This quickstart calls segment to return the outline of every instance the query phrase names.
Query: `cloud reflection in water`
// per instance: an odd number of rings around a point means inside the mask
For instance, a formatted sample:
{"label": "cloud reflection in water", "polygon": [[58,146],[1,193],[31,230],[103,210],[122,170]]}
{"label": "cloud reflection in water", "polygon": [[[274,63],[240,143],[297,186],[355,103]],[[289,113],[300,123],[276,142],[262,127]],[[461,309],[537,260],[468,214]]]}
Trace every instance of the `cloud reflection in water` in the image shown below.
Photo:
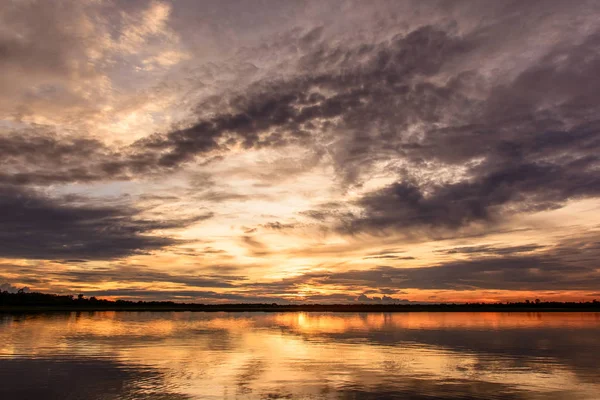
{"label": "cloud reflection in water", "polygon": [[0,319],[0,395],[20,398],[119,399],[249,398],[254,399],[299,398],[335,399],[383,399],[388,398],[419,399],[593,399],[600,390],[600,369],[595,356],[600,349],[596,339],[600,331],[600,313],[441,313],[352,314],[302,313],[145,313],[103,312],[42,315],[4,316]]}

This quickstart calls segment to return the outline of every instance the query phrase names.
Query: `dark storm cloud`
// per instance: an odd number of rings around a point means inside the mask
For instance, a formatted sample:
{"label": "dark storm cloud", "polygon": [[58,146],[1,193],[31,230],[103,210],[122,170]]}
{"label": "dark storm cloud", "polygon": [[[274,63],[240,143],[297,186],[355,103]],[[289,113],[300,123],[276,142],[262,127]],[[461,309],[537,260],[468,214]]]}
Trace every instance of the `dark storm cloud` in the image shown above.
{"label": "dark storm cloud", "polygon": [[180,228],[209,217],[205,215],[183,220],[152,221],[141,217],[141,210],[127,206],[101,206],[72,204],[63,202],[59,199],[53,199],[36,192],[13,186],[0,186],[0,257],[9,258],[54,259],[76,258],[89,259],[109,259],[147,252],[178,243],[176,239],[150,235],[156,230]]}
{"label": "dark storm cloud", "polygon": [[97,139],[73,135],[58,134],[45,128],[37,127],[32,129],[11,131],[0,135],[0,183],[15,185],[28,185],[47,186],[52,184],[85,183],[132,180],[141,177],[151,177],[157,174],[171,172],[166,168],[159,168],[156,154],[143,152],[131,147],[118,148],[109,146]]}
{"label": "dark storm cloud", "polygon": [[[467,49],[468,45],[447,33],[432,27],[424,27],[404,36],[398,36],[388,42],[351,48],[319,48],[301,59],[298,74],[290,79],[257,82],[241,93],[226,100],[227,110],[208,119],[202,119],[192,126],[165,134],[156,134],[140,140],[128,148],[111,149],[92,139],[72,139],[44,133],[24,136],[20,132],[5,136],[0,144],[3,153],[10,154],[14,167],[3,174],[3,180],[13,183],[43,183],[116,179],[128,179],[139,174],[176,167],[199,156],[225,151],[235,146],[246,148],[279,147],[291,144],[311,145],[313,137],[336,127],[357,130],[366,128],[365,121],[385,119],[400,129],[397,112],[388,116],[377,110],[379,102],[393,100],[397,103],[407,96],[415,97],[407,83],[416,75],[433,75],[443,64]],[[343,73],[326,72],[308,73],[309,70],[324,68],[342,69]],[[368,138],[356,136],[350,146],[365,144]],[[328,91],[334,94],[327,97],[319,92]],[[416,113],[420,105],[411,105]],[[347,153],[347,148],[335,150]],[[341,123],[332,121],[341,117]],[[346,163],[339,158],[338,163]],[[369,151],[370,145],[363,151]]]}
{"label": "dark storm cloud", "polygon": [[[561,207],[567,200],[598,196],[600,189],[598,174],[600,142],[597,119],[599,84],[595,76],[600,66],[599,35],[594,33],[578,44],[552,49],[536,64],[524,70],[513,79],[489,83],[473,67],[465,66],[453,75],[447,72],[457,68],[463,58],[486,57],[479,50],[488,44],[485,30],[461,36],[432,26],[425,26],[385,42],[351,47],[318,45],[298,62],[300,74],[293,79],[257,83],[243,94],[229,101],[230,112],[200,122],[192,127],[141,140],[137,145],[157,154],[159,165],[172,167],[202,154],[237,146],[252,148],[285,146],[292,143],[309,144],[309,138],[321,135],[333,140],[328,149],[338,173],[347,182],[360,183],[361,174],[378,161],[404,162],[396,170],[399,182],[367,194],[356,202],[363,212],[341,216],[338,230],[351,233],[384,229],[443,228],[453,230],[475,222],[492,222],[508,213],[537,211]],[[437,163],[439,169],[466,168],[463,178],[457,181],[423,180],[418,173],[421,168],[430,168],[431,163]],[[306,213],[317,219],[327,218],[328,212],[313,210]],[[406,134],[415,125],[421,126],[422,135]],[[427,77],[445,76],[439,84]]]}
{"label": "dark storm cloud", "polygon": [[3,169],[0,173],[0,183],[19,185],[46,185],[56,183],[85,182],[122,178],[121,171],[110,167],[119,156],[110,152],[104,144],[95,139],[61,136],[42,130],[28,130],[8,133],[0,136],[0,165]]}
{"label": "dark storm cloud", "polygon": [[[379,112],[377,103],[386,100],[395,100],[396,104],[407,96],[414,96],[413,90],[409,86],[410,80],[417,75],[431,76],[440,70],[441,66],[470,49],[470,44],[434,27],[427,26],[377,45],[367,45],[354,48],[319,48],[302,58],[298,66],[300,74],[290,79],[255,83],[245,93],[234,97],[228,101],[230,112],[221,114],[207,120],[202,120],[192,127],[175,131],[165,135],[158,135],[138,141],[138,146],[161,153],[159,164],[170,167],[190,160],[197,155],[223,149],[236,145],[245,148],[276,147],[294,143],[308,144],[311,136],[339,125],[331,120],[342,117],[341,127],[356,129],[367,128],[365,121],[384,118],[400,127],[400,117],[397,112],[386,116]],[[330,96],[322,95],[323,90],[331,92]],[[412,103],[415,112],[421,107]],[[330,69],[343,71],[334,73]],[[369,139],[357,137],[356,140]],[[403,115],[410,111],[405,109]]]}
{"label": "dark storm cloud", "polygon": [[561,165],[550,163],[507,165],[502,169],[474,178],[470,181],[431,187],[432,193],[428,194],[415,183],[399,182],[379,190],[369,193],[357,202],[363,212],[344,224],[341,229],[351,232],[363,230],[382,229],[389,227],[407,228],[418,227],[438,227],[455,229],[473,222],[494,220],[502,216],[507,205],[512,205],[512,211],[539,211],[561,207],[567,200],[585,197],[597,197],[600,192],[600,175],[596,172],[597,160],[579,160]]}
{"label": "dark storm cloud", "polygon": [[469,161],[478,160],[475,166],[469,168],[466,179],[455,183],[421,182],[409,168],[400,171],[401,180],[387,187],[368,193],[356,203],[363,211],[341,225],[341,229],[346,231],[375,230],[391,227],[406,229],[417,227],[438,227],[455,229],[472,222],[490,221],[505,214],[508,208],[513,211],[536,211],[561,207],[567,200],[585,197],[597,197],[600,192],[600,179],[597,171],[600,166],[600,158],[596,155],[600,149],[600,122],[597,118],[599,85],[594,77],[600,65],[599,36],[595,33],[578,46],[548,54],[540,64],[525,71],[507,85],[494,88],[484,102],[470,105],[475,111],[462,124],[439,129],[430,129],[421,142],[408,144],[397,143],[399,153],[406,159],[411,160],[413,169],[426,162],[439,162],[442,166],[463,165]]}
{"label": "dark storm cloud", "polygon": [[[377,214],[388,215],[380,203],[394,203],[397,197],[410,197],[396,204],[408,213],[417,213],[417,220],[408,224],[427,224],[441,214],[453,216],[440,220],[440,225],[454,227],[475,220],[488,220],[494,212],[493,208],[524,200],[533,207],[553,207],[571,197],[597,195],[597,180],[593,171],[598,165],[598,121],[594,119],[600,87],[594,75],[600,65],[597,48],[598,36],[591,35],[581,43],[551,50],[534,66],[530,67],[511,80],[490,81],[466,61],[491,56],[490,45],[500,39],[494,25],[462,34],[449,26],[423,26],[378,43],[330,43],[321,37],[322,30],[312,31],[292,76],[256,82],[242,92],[219,100],[222,111],[208,118],[202,117],[192,126],[164,134],[155,134],[115,153],[89,142],[55,144],[32,140],[29,147],[13,143],[19,137],[10,137],[4,148],[14,148],[13,157],[37,158],[50,167],[67,152],[72,153],[73,167],[53,169],[30,167],[4,173],[4,181],[28,183],[76,180],[128,179],[139,174],[176,167],[199,156],[222,152],[237,146],[244,148],[279,147],[294,144],[317,147],[314,137],[328,138],[327,150],[340,178],[349,183],[360,183],[362,174],[377,161],[404,161],[404,166],[397,171],[400,181],[381,192],[370,194],[359,204],[365,208],[365,216],[352,226],[358,229],[381,225]],[[467,170],[467,179],[451,184],[415,181],[415,172],[433,161],[441,167],[462,165],[473,160],[480,160]],[[406,216],[389,215],[392,226],[406,223]],[[407,134],[415,126],[420,126],[421,135]],[[500,188],[489,196],[485,195],[492,188]],[[430,192],[434,193],[430,199],[420,199]]]}

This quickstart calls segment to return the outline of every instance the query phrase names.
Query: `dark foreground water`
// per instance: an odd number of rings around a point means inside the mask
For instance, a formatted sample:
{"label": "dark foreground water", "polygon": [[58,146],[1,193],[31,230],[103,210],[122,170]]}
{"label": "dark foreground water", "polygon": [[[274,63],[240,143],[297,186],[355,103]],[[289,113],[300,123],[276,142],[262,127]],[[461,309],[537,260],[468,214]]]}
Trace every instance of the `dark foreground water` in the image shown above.
{"label": "dark foreground water", "polygon": [[600,313],[398,313],[392,314],[228,313],[84,312],[40,315],[0,315],[0,399],[379,399],[600,399]]}

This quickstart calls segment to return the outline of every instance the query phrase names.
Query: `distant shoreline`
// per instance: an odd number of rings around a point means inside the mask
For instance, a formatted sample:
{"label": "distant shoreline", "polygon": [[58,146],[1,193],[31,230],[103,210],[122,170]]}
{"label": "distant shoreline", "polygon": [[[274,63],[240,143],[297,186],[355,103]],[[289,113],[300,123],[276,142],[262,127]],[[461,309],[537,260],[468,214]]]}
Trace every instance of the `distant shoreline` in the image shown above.
{"label": "distant shoreline", "polygon": [[330,305],[309,306],[304,305],[290,306],[235,305],[193,306],[159,307],[134,307],[86,307],[64,306],[0,306],[0,314],[24,313],[65,312],[104,312],[108,311],[131,312],[250,312],[278,313],[303,312],[354,313],[373,313],[444,312],[536,312],[600,312],[600,307],[564,307],[556,308],[534,307],[478,306],[464,305],[420,306],[416,305],[406,306],[366,305],[362,306]]}
{"label": "distant shoreline", "polygon": [[498,303],[464,303],[412,304],[377,304],[373,303],[337,304],[288,304],[266,303],[229,303],[213,304],[191,303],[178,303],[171,301],[141,301],[119,300],[114,301],[92,297],[86,298],[82,293],[76,297],[72,295],[60,295],[20,291],[16,293],[0,292],[0,313],[37,312],[80,312],[119,311],[148,312],[176,312],[186,311],[197,312],[354,312],[375,312],[379,313],[404,312],[558,312],[583,311],[600,312],[600,303],[596,300],[588,302],[544,302],[538,299],[533,301]]}

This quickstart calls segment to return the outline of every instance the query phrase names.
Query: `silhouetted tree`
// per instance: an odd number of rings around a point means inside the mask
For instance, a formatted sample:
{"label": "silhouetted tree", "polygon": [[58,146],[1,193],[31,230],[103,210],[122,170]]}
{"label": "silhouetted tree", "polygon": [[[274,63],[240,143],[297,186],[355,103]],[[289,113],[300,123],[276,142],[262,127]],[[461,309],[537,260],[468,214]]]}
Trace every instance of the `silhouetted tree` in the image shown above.
{"label": "silhouetted tree", "polygon": [[538,310],[566,309],[597,310],[600,306],[600,302],[596,299],[586,302],[544,302],[538,299],[512,303],[478,303],[456,304],[452,303],[432,304],[285,304],[279,305],[275,303],[259,304],[255,303],[235,304],[197,304],[176,303],[172,301],[142,301],[120,300],[115,301],[100,299],[94,297],[86,298],[81,294],[75,297],[71,295],[59,295],[30,292],[25,288],[17,293],[11,293],[7,291],[0,291],[0,308],[21,307],[44,307],[60,309],[71,308],[76,311],[82,311],[87,308],[128,309],[138,308],[143,309],[201,310],[208,311],[267,311],[271,310],[282,311],[311,311],[376,312],[420,310],[425,311],[459,311],[463,310],[470,311],[485,309],[497,311],[503,310],[526,310],[534,306]]}

